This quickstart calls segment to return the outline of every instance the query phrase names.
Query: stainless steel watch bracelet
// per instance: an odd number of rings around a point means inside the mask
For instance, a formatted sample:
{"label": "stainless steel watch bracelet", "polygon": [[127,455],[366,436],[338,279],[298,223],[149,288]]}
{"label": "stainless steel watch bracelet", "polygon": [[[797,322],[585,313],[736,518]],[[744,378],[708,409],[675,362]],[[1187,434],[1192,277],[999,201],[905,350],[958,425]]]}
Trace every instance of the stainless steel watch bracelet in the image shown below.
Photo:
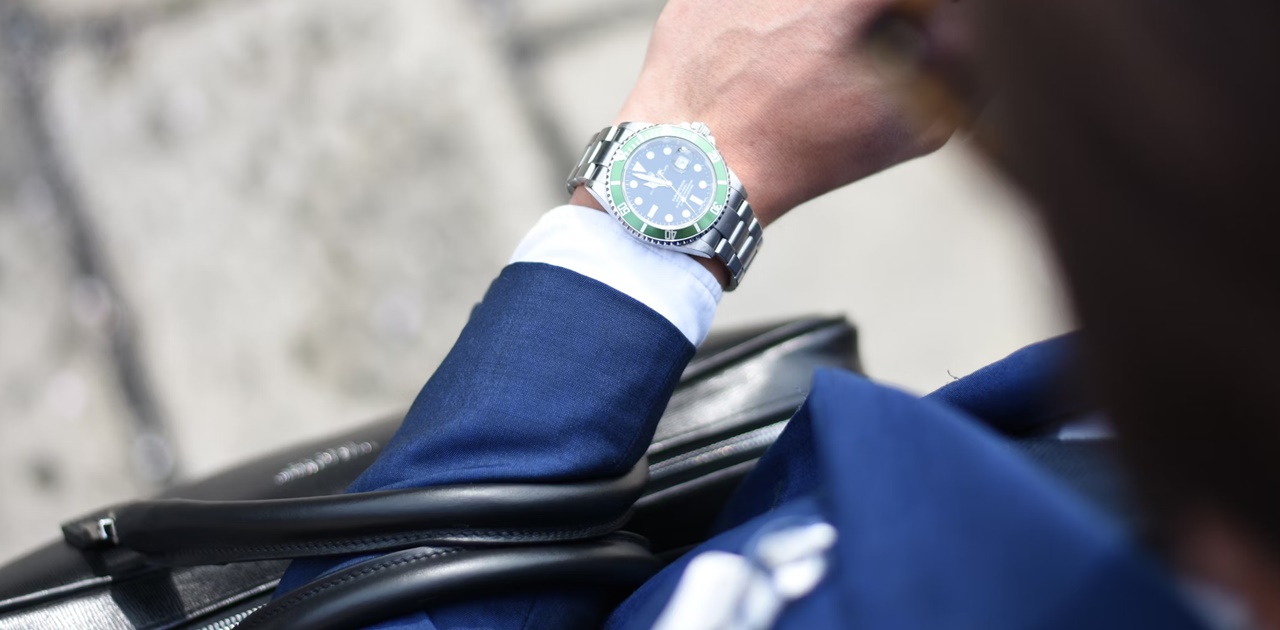
{"label": "stainless steel watch bracelet", "polygon": [[[679,246],[658,244],[658,246],[717,260],[724,265],[728,273],[728,291],[736,289],[758,252],[762,239],[762,228],[747,200],[747,193],[729,168],[731,176],[725,208],[713,226],[690,243]],[[571,195],[580,186],[586,185],[603,205],[611,207],[602,197],[601,186],[606,184],[606,174],[616,150],[639,130],[652,126],[648,123],[627,122],[601,130],[591,138],[580,160],[566,180],[566,187]],[[693,123],[690,128],[710,139],[710,132],[704,124]]]}

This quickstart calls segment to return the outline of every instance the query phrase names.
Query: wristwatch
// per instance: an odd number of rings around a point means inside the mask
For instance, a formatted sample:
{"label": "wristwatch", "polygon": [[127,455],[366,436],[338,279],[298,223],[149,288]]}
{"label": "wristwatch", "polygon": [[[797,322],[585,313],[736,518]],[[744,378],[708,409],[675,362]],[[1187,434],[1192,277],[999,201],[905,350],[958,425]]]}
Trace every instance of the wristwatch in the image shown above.
{"label": "wristwatch", "polygon": [[762,237],[762,227],[754,215],[741,182],[726,165],[707,126],[701,123],[659,124],[628,122],[601,130],[590,140],[582,157],[565,182],[571,195],[578,186],[585,186],[595,199],[624,225],[633,236],[655,246],[714,260],[727,269],[729,291],[737,287],[758,252]]}

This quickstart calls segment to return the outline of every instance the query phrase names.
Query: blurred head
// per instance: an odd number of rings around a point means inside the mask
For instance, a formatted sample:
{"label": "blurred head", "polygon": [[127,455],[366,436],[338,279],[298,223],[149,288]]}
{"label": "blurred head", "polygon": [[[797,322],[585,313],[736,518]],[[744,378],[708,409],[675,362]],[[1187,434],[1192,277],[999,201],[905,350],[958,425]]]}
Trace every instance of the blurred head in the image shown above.
{"label": "blurred head", "polygon": [[[995,99],[976,125],[976,141],[1036,203],[1064,273],[1082,329],[1087,376],[1107,402],[1128,460],[1168,551],[1188,568],[1246,597],[1261,622],[1280,628],[1280,395],[1280,252],[1273,166],[1280,144],[1280,4],[1272,0],[1228,0],[1206,3],[1147,0],[981,0],[963,5],[965,28],[940,29],[933,1],[912,0],[872,33],[909,65],[912,100],[924,115],[958,117],[977,110],[984,94]],[[960,30],[969,36],[936,35]]]}

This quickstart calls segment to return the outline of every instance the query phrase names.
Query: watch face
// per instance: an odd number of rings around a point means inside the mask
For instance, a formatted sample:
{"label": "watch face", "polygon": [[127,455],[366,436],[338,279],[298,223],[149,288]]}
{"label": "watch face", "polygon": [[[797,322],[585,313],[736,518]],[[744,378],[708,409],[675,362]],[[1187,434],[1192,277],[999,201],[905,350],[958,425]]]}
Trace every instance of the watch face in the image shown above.
{"label": "watch face", "polygon": [[718,152],[705,137],[687,128],[671,125],[657,125],[639,131],[626,141],[615,156],[610,168],[610,200],[618,217],[642,238],[653,242],[677,244],[693,240],[711,228],[723,210],[728,196],[728,172]]}
{"label": "watch face", "polygon": [[624,195],[634,212],[638,213],[645,223],[665,229],[674,229],[691,225],[704,216],[709,209],[715,189],[715,177],[709,157],[694,143],[676,136],[657,137],[641,144],[626,161],[624,168]]}

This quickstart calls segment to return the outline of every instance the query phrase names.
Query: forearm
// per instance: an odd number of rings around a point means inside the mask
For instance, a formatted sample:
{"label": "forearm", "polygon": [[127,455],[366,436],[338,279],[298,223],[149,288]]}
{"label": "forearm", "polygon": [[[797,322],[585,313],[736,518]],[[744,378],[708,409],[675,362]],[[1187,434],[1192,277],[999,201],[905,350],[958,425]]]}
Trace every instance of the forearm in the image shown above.
{"label": "forearm", "polygon": [[[614,477],[628,470],[647,449],[659,418],[695,348],[683,331],[663,315],[606,284],[561,267],[535,263],[516,263],[505,268],[476,309],[448,356],[421,391],[400,428],[376,462],[348,489],[355,492],[485,481],[552,481]],[[296,562],[281,582],[282,593],[338,566],[342,559],[328,558]],[[571,609],[589,610],[588,601],[554,600]],[[465,606],[436,612],[468,615],[475,611]]]}
{"label": "forearm", "polygon": [[620,293],[573,272],[544,265],[515,264],[505,269],[476,310],[448,357],[424,387],[383,456],[350,488],[355,491],[479,481],[596,478],[622,474],[643,452],[694,346],[662,316]]}

